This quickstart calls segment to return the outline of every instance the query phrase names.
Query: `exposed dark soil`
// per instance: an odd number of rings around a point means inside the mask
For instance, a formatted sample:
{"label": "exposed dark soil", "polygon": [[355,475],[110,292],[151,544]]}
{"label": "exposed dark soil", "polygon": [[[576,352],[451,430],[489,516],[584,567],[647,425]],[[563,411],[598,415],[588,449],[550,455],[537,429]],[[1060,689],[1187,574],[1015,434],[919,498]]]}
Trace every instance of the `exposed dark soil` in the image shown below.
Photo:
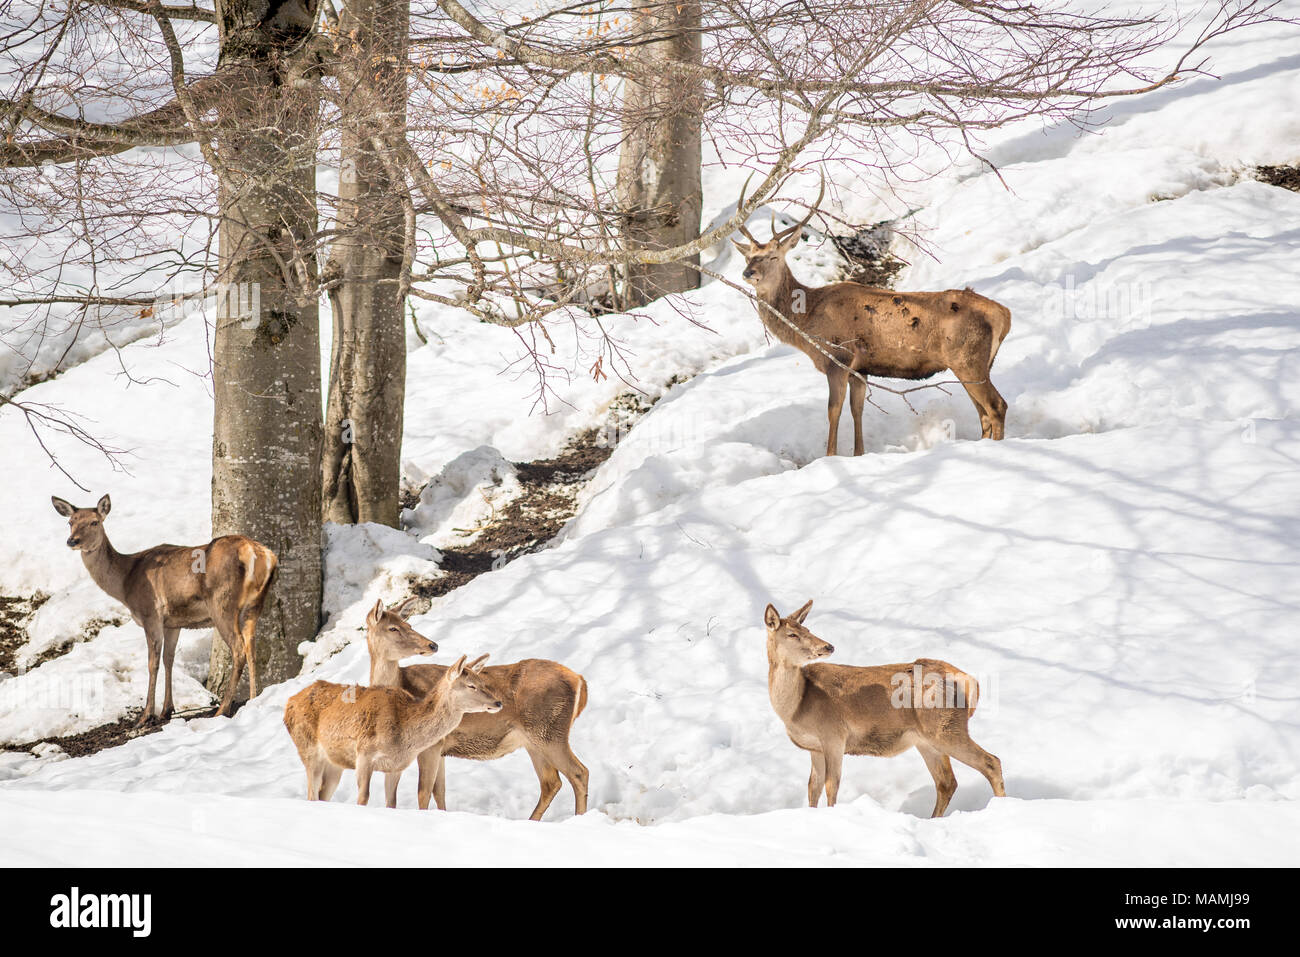
{"label": "exposed dark soil", "polygon": [[161,730],[162,725],[155,725],[143,728],[136,728],[135,723],[142,709],[138,709],[118,721],[97,727],[81,733],[66,736],[45,738],[22,744],[0,746],[5,751],[30,751],[41,743],[55,743],[71,757],[82,757],[122,744],[133,738]]}
{"label": "exposed dark soil", "polygon": [[1290,190],[1300,192],[1300,164],[1293,165],[1261,166],[1256,168],[1257,177],[1264,182]]}
{"label": "exposed dark soil", "polygon": [[604,440],[604,430],[591,429],[575,437],[557,457],[524,463],[514,463],[523,491],[495,516],[467,546],[440,549],[444,557],[439,567],[446,573],[435,578],[413,582],[414,594],[424,598],[439,597],[467,583],[482,573],[502,567],[522,555],[540,550],[555,537],[576,511],[577,495],[590,473],[606,460],[612,452],[614,443]]}
{"label": "exposed dark soil", "polygon": [[[132,739],[159,731],[165,726],[160,723],[137,728],[135,724],[142,712],[143,708],[132,710],[128,715],[116,721],[76,734],[43,738],[20,744],[0,745],[0,750],[19,752],[31,751],[40,744],[49,743],[57,745],[71,757],[80,757],[123,744]],[[217,705],[209,708],[175,713],[172,717],[194,718],[215,716]],[[236,701],[232,706],[232,717],[246,702]]]}
{"label": "exposed dark soil", "polygon": [[[28,640],[27,626],[35,612],[48,599],[48,595],[39,593],[28,597],[0,596],[0,672],[13,672],[16,668],[16,653]],[[48,657],[42,656],[42,661],[58,655],[62,651],[52,650]]]}

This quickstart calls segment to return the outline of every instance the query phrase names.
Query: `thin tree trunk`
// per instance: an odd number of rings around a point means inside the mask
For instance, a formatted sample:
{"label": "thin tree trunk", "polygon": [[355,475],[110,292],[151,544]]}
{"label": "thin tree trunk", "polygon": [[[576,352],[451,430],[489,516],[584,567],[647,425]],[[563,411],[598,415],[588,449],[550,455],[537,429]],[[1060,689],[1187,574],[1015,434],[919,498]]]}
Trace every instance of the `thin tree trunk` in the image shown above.
{"label": "thin tree trunk", "polygon": [[[630,244],[659,249],[690,242],[699,236],[702,201],[701,168],[701,96],[696,88],[663,74],[649,82],[626,81],[624,96],[624,134],[618,171],[618,199],[624,215],[624,235]],[[643,34],[663,34],[663,39],[640,48],[641,58],[701,62],[700,7],[697,2],[657,4],[640,13]],[[699,287],[698,254],[688,260],[658,265],[631,264],[626,269],[624,298],[629,305],[640,305],[660,296]]]}
{"label": "thin tree trunk", "polygon": [[[335,523],[376,522],[396,527],[398,523],[406,352],[403,296],[399,285],[404,249],[404,218],[398,190],[405,184],[394,184],[380,156],[372,149],[367,132],[378,118],[368,115],[369,97],[345,94],[337,230],[325,276],[340,283],[330,292],[334,329],[322,469],[324,519]],[[350,0],[341,17],[341,33],[356,37],[361,56],[358,66],[382,96],[387,115],[381,121],[390,128],[405,129],[408,0]]]}
{"label": "thin tree trunk", "polygon": [[[316,231],[315,162],[319,92],[301,42],[311,30],[310,18],[290,7],[268,15],[266,0],[225,0],[217,6],[222,18],[222,61],[247,61],[253,80],[223,99],[219,107],[220,294],[213,348],[214,412],[212,510],[213,534],[242,533],[263,542],[279,556],[278,574],[258,627],[257,670],[261,687],[296,675],[302,664],[297,645],[316,636],[320,621],[321,588],[320,455],[322,429],[318,306],[310,289],[316,266],[311,252]],[[230,679],[230,656],[223,642],[214,640],[208,688],[217,691]]]}

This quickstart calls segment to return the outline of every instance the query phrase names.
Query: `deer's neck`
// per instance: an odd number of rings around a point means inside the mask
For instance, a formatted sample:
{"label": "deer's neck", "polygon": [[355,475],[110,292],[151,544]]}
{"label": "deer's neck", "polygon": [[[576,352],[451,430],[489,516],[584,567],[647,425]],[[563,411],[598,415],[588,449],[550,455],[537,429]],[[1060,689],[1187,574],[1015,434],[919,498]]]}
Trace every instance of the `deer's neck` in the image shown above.
{"label": "deer's neck", "polygon": [[400,666],[397,661],[385,659],[376,654],[373,645],[368,641],[370,649],[370,662],[369,685],[373,687],[400,687]]}
{"label": "deer's neck", "polygon": [[447,695],[440,693],[440,689],[436,689],[423,699],[414,703],[414,711],[403,724],[408,731],[410,741],[422,749],[445,737],[458,726],[464,713],[452,707]]}
{"label": "deer's neck", "polygon": [[806,688],[806,680],[802,667],[784,663],[769,651],[769,695],[773,708],[781,719],[788,724],[792,721],[803,699]]}
{"label": "deer's neck", "polygon": [[117,553],[105,535],[103,546],[92,551],[81,551],[83,562],[91,577],[98,587],[117,600],[125,603],[125,581],[132,563],[133,556]]}
{"label": "deer's neck", "polygon": [[[757,290],[757,296],[768,308],[758,307],[760,318],[766,328],[780,341],[801,347],[805,344],[805,340],[791,324],[802,329],[811,308],[811,298],[813,290],[798,281],[787,265],[774,283]],[[776,311],[780,316],[774,315],[772,310]]]}

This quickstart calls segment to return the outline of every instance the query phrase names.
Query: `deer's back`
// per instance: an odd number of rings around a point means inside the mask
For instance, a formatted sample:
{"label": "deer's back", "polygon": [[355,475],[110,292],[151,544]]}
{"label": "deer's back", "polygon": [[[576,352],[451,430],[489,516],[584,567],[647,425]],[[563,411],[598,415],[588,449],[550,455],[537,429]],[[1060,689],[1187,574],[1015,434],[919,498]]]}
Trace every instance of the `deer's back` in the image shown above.
{"label": "deer's back", "polygon": [[[578,711],[584,678],[557,662],[544,659],[525,659],[515,663],[485,667],[482,671],[502,701],[502,710],[496,713],[478,712],[465,714],[456,729],[444,740],[443,753],[455,757],[485,760],[497,758],[525,746],[530,741],[565,740]],[[418,664],[401,669],[402,687],[414,695],[422,695],[440,679],[448,666],[431,664]]]}
{"label": "deer's back", "polygon": [[887,756],[896,754],[953,726],[965,727],[977,699],[973,678],[951,665],[935,659],[919,659],[913,662],[873,666],[853,666],[819,662],[804,667],[805,695],[796,715],[796,724],[843,736],[847,754]]}
{"label": "deer's back", "polygon": [[418,702],[403,689],[383,687],[364,687],[317,681],[289,699],[286,705],[285,723],[300,752],[306,748],[317,747],[334,763],[342,767],[354,768],[358,749],[365,749],[372,753],[386,754],[401,745],[403,722]]}
{"label": "deer's back", "polygon": [[992,300],[966,289],[935,292],[902,292],[843,281],[815,289],[809,301],[808,319],[802,323],[813,336],[840,347],[829,350],[841,361],[864,373],[900,379],[923,379],[948,369],[987,365],[990,354],[1009,328],[1010,312]]}
{"label": "deer's back", "polygon": [[161,614],[164,626],[174,628],[212,627],[213,606],[234,609],[249,602],[266,588],[276,564],[275,556],[265,546],[244,536],[222,536],[202,546],[157,545],[130,556],[132,564],[124,583],[126,602],[135,615],[137,609],[155,607]]}

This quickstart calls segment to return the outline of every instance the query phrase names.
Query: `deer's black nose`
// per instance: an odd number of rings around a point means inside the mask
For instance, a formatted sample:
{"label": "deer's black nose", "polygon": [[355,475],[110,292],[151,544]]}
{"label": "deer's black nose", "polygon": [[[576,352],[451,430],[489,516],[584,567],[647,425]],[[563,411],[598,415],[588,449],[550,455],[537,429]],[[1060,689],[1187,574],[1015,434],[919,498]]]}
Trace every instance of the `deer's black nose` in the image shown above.
{"label": "deer's black nose", "polygon": [[67,545],[70,547],[74,547],[79,544],[78,540],[70,537],[67,541]]}
{"label": "deer's black nose", "polygon": [[827,642],[825,649],[825,654],[829,655],[834,653],[834,646],[828,643]]}
{"label": "deer's black nose", "polygon": [[429,641],[429,653],[435,653],[438,651],[438,647],[437,642]]}

